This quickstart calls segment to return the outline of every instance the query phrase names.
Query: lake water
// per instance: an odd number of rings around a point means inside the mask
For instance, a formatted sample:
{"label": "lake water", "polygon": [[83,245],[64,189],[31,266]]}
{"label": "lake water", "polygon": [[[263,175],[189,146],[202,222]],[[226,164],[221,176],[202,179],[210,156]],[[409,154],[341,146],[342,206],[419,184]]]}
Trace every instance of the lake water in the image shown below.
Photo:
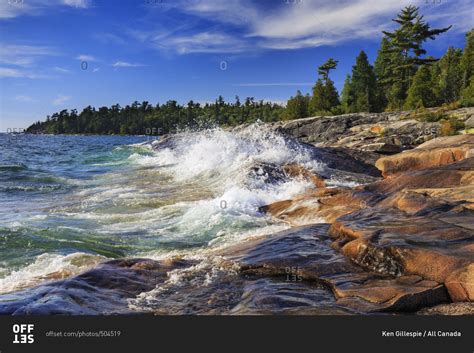
{"label": "lake water", "polygon": [[246,238],[286,229],[287,225],[273,220],[258,211],[258,207],[275,201],[287,199],[312,186],[307,181],[297,180],[269,183],[264,173],[255,172],[255,166],[263,162],[281,165],[296,162],[312,170],[321,170],[325,165],[312,159],[303,146],[292,146],[282,137],[259,125],[254,125],[236,132],[231,132],[218,129],[183,134],[175,146],[154,151],[147,137],[101,136],[0,135],[0,293],[9,292],[60,277],[68,277],[81,272],[107,259],[126,257],[144,257],[159,259],[172,256],[205,257],[209,250],[234,244]]}

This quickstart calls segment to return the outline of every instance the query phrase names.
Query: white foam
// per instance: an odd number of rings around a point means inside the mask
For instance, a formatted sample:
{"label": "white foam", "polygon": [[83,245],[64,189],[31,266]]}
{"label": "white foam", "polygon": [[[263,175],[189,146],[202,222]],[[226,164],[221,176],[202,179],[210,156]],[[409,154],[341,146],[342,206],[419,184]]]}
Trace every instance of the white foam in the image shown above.
{"label": "white foam", "polygon": [[95,266],[106,259],[101,256],[77,252],[68,255],[50,254],[45,254],[39,255],[33,263],[17,271],[13,271],[5,277],[0,279],[0,293],[5,293],[32,286],[45,281],[70,277],[80,273]]}

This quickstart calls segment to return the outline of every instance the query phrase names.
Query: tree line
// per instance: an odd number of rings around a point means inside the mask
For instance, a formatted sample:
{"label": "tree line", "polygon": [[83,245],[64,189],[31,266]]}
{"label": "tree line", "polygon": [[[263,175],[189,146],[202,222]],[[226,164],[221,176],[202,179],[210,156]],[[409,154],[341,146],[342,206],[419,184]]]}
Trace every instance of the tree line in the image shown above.
{"label": "tree line", "polygon": [[407,6],[392,20],[399,25],[393,32],[384,31],[377,57],[372,66],[365,52],[361,51],[355,61],[351,74],[347,76],[340,96],[329,73],[337,68],[338,61],[331,58],[318,68],[318,78],[310,94],[304,95],[299,91],[287,101],[286,107],[272,102],[257,101],[250,96],[242,103],[237,95],[232,103],[225,102],[222,95],[212,103],[201,104],[191,101],[184,105],[179,105],[174,99],[163,104],[151,105],[147,102],[138,102],[122,107],[118,104],[107,107],[94,108],[88,105],[80,114],[75,110],[63,110],[47,117],[46,121],[33,123],[26,131],[32,133],[48,133],[59,134],[63,133],[108,134],[144,134],[149,130],[167,133],[186,128],[205,128],[218,125],[223,126],[231,126],[258,121],[268,122],[295,119],[318,115],[330,115],[359,112],[373,112],[392,111],[433,107],[448,104],[467,106],[474,106],[474,29],[466,34],[466,42],[464,50],[450,47],[441,59],[428,56],[423,44],[450,30],[451,26],[445,28],[433,29],[423,18],[416,6]]}
{"label": "tree line", "polygon": [[392,33],[385,30],[374,66],[370,64],[366,53],[362,50],[356,59],[351,74],[347,75],[340,97],[329,75],[330,71],[336,69],[337,61],[331,58],[317,69],[319,77],[312,91],[312,95],[304,95],[299,91],[287,102],[285,116],[288,120],[318,115],[329,115],[358,112],[377,112],[434,107],[449,104],[464,106],[474,106],[474,29],[466,33],[466,42],[464,50],[450,47],[441,59],[428,56],[423,44],[428,40],[433,40],[439,35],[448,31],[451,27],[433,29],[423,19],[418,7],[406,6],[393,21],[399,25]]}
{"label": "tree line", "polygon": [[74,134],[78,133],[91,134],[126,134],[135,135],[168,133],[183,129],[197,129],[218,126],[231,126],[259,121],[268,122],[280,120],[284,107],[278,104],[270,102],[258,101],[251,97],[246,98],[242,103],[237,95],[233,103],[225,102],[221,95],[215,102],[202,104],[190,101],[185,105],[180,105],[174,99],[162,104],[151,105],[145,101],[141,103],[137,102],[123,107],[117,104],[110,107],[102,107],[98,109],[88,106],[80,114],[75,110],[64,110],[47,117],[45,122],[36,122],[26,130],[30,133]]}

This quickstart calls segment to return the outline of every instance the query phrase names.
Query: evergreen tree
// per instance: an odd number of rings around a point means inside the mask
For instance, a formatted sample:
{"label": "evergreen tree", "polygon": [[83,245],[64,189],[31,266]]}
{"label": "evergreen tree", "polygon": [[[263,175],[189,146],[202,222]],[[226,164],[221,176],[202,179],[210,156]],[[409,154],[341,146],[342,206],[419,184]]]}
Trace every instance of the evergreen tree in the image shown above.
{"label": "evergreen tree", "polygon": [[403,58],[401,52],[392,50],[392,46],[388,37],[384,36],[382,39],[380,47],[377,57],[374,63],[374,70],[377,82],[376,84],[377,88],[377,111],[382,111],[386,109],[397,109],[400,105],[400,101],[403,101],[405,94],[401,89],[397,89],[397,85],[394,84],[394,79],[397,75],[397,67],[402,65]]}
{"label": "evergreen tree", "polygon": [[466,42],[463,54],[461,59],[462,85],[463,89],[461,95],[462,97],[461,102],[463,106],[470,106],[474,105],[474,28],[466,34]]}
{"label": "evergreen tree", "polygon": [[413,109],[425,107],[433,107],[436,103],[436,98],[432,88],[432,83],[430,67],[427,65],[420,66],[413,79],[413,82],[409,90],[405,105],[405,108],[409,109]]}
{"label": "evergreen tree", "polygon": [[354,112],[372,112],[377,111],[376,82],[376,78],[373,67],[369,63],[368,58],[365,52],[362,50],[356,59],[356,63],[352,68],[352,76],[349,90],[350,94],[348,104],[349,111]]}
{"label": "evergreen tree", "polygon": [[318,67],[318,73],[320,77],[313,88],[313,93],[309,105],[309,113],[311,114],[328,113],[339,105],[339,97],[333,81],[329,77],[330,70],[332,70],[336,68],[338,62],[330,57],[323,65]]}
{"label": "evergreen tree", "polygon": [[349,113],[350,111],[350,107],[353,101],[353,97],[351,81],[351,76],[348,74],[346,77],[341,95],[341,107],[345,113]]}
{"label": "evergreen tree", "polygon": [[462,78],[463,74],[461,66],[461,61],[462,53],[461,49],[455,49],[451,46],[446,53],[435,65],[438,69],[433,70],[432,73],[437,75],[439,85],[437,89],[438,97],[438,103],[442,104],[445,103],[451,103],[459,100],[461,95],[462,85]]}
{"label": "evergreen tree", "polygon": [[295,96],[290,98],[287,103],[287,105],[284,116],[285,120],[298,119],[308,117],[308,113],[309,95],[303,96],[301,92],[298,90]]}
{"label": "evergreen tree", "polygon": [[461,105],[466,107],[469,106],[474,106],[474,79],[471,78],[469,86],[465,88],[462,92]]}
{"label": "evergreen tree", "polygon": [[322,79],[318,79],[313,89],[313,94],[309,103],[309,113],[312,115],[324,114],[331,113],[339,104],[339,97],[336,89],[332,80],[328,79],[327,84],[323,83]]}
{"label": "evergreen tree", "polygon": [[393,21],[400,25],[394,32],[383,32],[390,42],[390,48],[385,52],[390,53],[397,53],[401,54],[401,62],[391,61],[389,68],[391,75],[384,80],[391,83],[391,87],[388,93],[389,105],[391,104],[392,108],[400,108],[406,93],[417,70],[420,65],[427,64],[438,60],[432,57],[426,58],[421,58],[426,54],[426,50],[422,48],[423,43],[429,39],[433,40],[439,35],[449,30],[451,26],[445,28],[435,29],[431,29],[430,25],[423,20],[423,16],[419,14],[419,8],[411,5],[404,8]]}
{"label": "evergreen tree", "polygon": [[329,78],[329,76],[330,70],[336,69],[335,68],[337,67],[338,61],[334,60],[333,58],[329,58],[324,64],[318,67],[318,73],[326,83]]}

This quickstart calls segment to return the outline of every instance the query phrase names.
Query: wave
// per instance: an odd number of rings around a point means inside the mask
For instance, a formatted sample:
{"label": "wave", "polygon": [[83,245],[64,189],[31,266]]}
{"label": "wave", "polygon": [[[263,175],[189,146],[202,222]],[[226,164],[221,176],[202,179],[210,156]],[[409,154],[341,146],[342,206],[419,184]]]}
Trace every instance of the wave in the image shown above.
{"label": "wave", "polygon": [[38,256],[35,261],[27,266],[12,272],[0,279],[0,293],[6,293],[33,286],[46,281],[51,281],[69,277],[76,275],[95,266],[106,259],[105,257],[83,253],[76,252],[68,255],[50,254],[43,254]]}
{"label": "wave", "polygon": [[[286,229],[288,225],[259,212],[259,207],[273,202],[292,198],[315,185],[308,180],[273,176],[273,171],[281,170],[284,165],[296,163],[314,172],[323,172],[326,168],[323,162],[315,159],[311,149],[304,145],[287,139],[261,124],[254,124],[244,128],[229,130],[218,128],[196,132],[185,132],[171,136],[171,142],[152,141],[145,145],[110,146],[111,159],[104,158],[109,152],[101,149],[99,155],[79,155],[77,159],[86,166],[92,163],[116,163],[115,167],[102,174],[95,174],[81,180],[69,179],[66,185],[72,184],[75,188],[68,188],[50,207],[52,198],[41,195],[43,201],[48,201],[47,209],[30,208],[33,215],[46,215],[46,218],[22,217],[17,226],[37,229],[61,228],[48,241],[57,245],[28,265],[6,276],[0,283],[0,291],[14,290],[21,286],[29,286],[54,277],[74,275],[88,267],[72,265],[73,255],[58,255],[53,252],[88,251],[109,257],[124,256],[167,257],[176,255],[208,257],[213,250],[256,236]],[[71,234],[87,244],[71,243]],[[41,244],[33,242],[32,246],[44,251]],[[95,263],[92,256],[87,263]],[[61,245],[61,239],[69,240]]]}
{"label": "wave", "polygon": [[[210,246],[217,239],[235,239],[240,234],[245,234],[250,230],[256,232],[273,225],[272,221],[259,212],[259,207],[276,201],[290,198],[314,186],[306,180],[285,179],[272,181],[263,165],[277,168],[287,164],[296,163],[316,172],[323,171],[325,164],[314,159],[311,150],[274,132],[265,126],[257,123],[240,130],[226,130],[219,128],[197,132],[184,132],[172,137],[173,141],[161,148],[159,143],[151,143],[155,148],[155,153],[151,155],[132,154],[128,159],[131,164],[140,167],[146,166],[155,170],[157,174],[151,174],[158,185],[158,190],[146,183],[146,177],[139,181],[146,184],[147,191],[153,195],[153,191],[170,201],[175,200],[155,210],[149,210],[133,215],[137,218],[126,223],[108,224],[108,232],[137,232],[146,225],[146,233],[159,238],[163,242],[180,242]],[[143,196],[142,186],[135,184],[136,192]],[[165,190],[164,194],[159,192]]]}
{"label": "wave", "polygon": [[18,164],[0,165],[0,171],[20,171],[28,169],[28,168],[25,164],[21,163],[16,163]]}
{"label": "wave", "polygon": [[[306,147],[288,140],[258,123],[237,131],[227,131],[219,128],[197,132],[185,132],[172,137],[173,141],[164,148],[148,150],[141,145],[139,150],[123,155],[129,167],[104,174],[94,181],[95,185],[78,191],[73,196],[81,205],[63,210],[63,217],[75,222],[93,223],[96,231],[103,236],[139,239],[148,253],[165,247],[167,250],[204,247],[234,239],[250,231],[257,232],[274,225],[274,221],[259,212],[259,207],[280,200],[290,198],[313,186],[308,180],[288,179],[270,180],[267,169],[278,168],[286,164],[297,163],[317,172],[325,168],[323,163],[316,161]],[[157,146],[154,140],[150,145]]]}

